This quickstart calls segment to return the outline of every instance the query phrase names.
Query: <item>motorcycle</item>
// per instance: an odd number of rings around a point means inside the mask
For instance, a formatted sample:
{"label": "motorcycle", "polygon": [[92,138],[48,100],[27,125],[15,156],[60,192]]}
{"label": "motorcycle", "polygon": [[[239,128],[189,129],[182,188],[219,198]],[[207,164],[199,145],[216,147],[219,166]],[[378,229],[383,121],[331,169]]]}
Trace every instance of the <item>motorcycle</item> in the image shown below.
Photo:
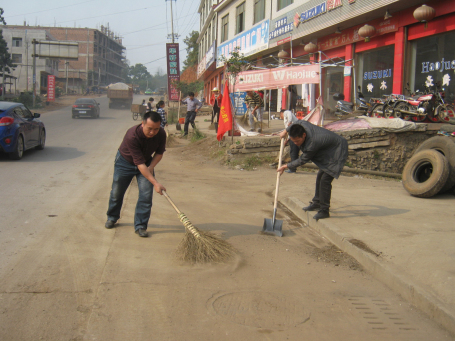
{"label": "motorcycle", "polygon": [[358,88],[356,104],[356,109],[354,109],[354,104],[351,102],[344,101],[345,96],[341,93],[335,93],[332,98],[337,101],[335,108],[336,108],[335,115],[341,118],[344,116],[353,114],[358,115],[366,115],[371,107],[370,103],[367,103],[361,91],[360,85]]}
{"label": "motorcycle", "polygon": [[396,118],[394,107],[396,105],[397,101],[404,100],[405,96],[398,94],[391,94],[389,95],[384,95],[384,99],[371,99],[374,103],[372,107],[371,114],[372,117],[381,118]]}
{"label": "motorcycle", "polygon": [[[445,95],[441,88],[440,84],[435,84],[435,91],[432,91],[427,87],[425,92],[421,93],[418,89],[415,94],[411,94],[411,97],[406,97],[402,100],[398,101],[394,106],[394,115],[407,121],[423,122],[426,118],[432,122],[436,123],[441,122],[455,122],[455,109],[452,105],[445,103],[444,99]],[[410,92],[409,88],[404,89]]]}

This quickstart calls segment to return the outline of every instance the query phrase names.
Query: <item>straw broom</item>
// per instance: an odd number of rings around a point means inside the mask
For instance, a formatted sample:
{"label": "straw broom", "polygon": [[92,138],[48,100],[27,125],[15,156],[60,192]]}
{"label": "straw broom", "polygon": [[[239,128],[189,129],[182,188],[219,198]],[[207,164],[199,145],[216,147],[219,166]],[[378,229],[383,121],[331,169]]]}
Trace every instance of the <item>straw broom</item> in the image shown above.
{"label": "straw broom", "polygon": [[218,238],[213,233],[206,231],[202,231],[193,226],[185,214],[181,212],[173,202],[164,190],[163,194],[176,211],[185,228],[185,235],[177,250],[177,254],[181,260],[192,263],[204,263],[215,262],[217,263],[225,261],[231,258],[235,254],[235,249],[226,241]]}

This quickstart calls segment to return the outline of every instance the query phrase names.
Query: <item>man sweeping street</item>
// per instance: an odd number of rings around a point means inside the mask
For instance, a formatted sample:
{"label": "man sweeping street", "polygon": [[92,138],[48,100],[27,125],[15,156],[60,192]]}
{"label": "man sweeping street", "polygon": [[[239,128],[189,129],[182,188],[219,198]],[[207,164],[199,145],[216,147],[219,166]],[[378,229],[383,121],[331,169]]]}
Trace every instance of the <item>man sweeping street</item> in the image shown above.
{"label": "man sweeping street", "polygon": [[258,129],[258,132],[262,132],[263,107],[263,103],[264,103],[262,99],[256,92],[252,91],[246,91],[247,95],[246,95],[244,100],[249,110],[249,117],[250,131],[254,131],[255,130],[255,126],[254,117],[256,116],[258,122],[261,123],[261,128]]}
{"label": "man sweeping street", "polygon": [[330,217],[329,212],[333,178],[338,178],[345,164],[348,154],[348,145],[347,140],[333,132],[303,120],[299,120],[280,133],[280,138],[285,138],[288,133],[291,141],[302,151],[300,158],[280,167],[277,171],[281,174],[287,169],[293,169],[306,163],[312,161],[319,169],[316,180],[315,194],[309,206],[303,208],[304,211],[319,211],[313,218],[317,220]]}
{"label": "man sweeping street", "polygon": [[105,228],[110,229],[114,227],[120,216],[124,195],[133,178],[136,177],[139,191],[139,195],[135,211],[134,222],[135,232],[141,237],[147,237],[147,227],[151,212],[153,194],[153,190],[162,195],[162,191],[166,190],[164,186],[159,183],[154,176],[154,169],[161,160],[165,151],[166,135],[164,129],[160,127],[161,121],[161,116],[156,112],[152,111],[144,114],[142,123],[127,130],[122,143],[119,148],[115,159],[112,189],[110,195]]}

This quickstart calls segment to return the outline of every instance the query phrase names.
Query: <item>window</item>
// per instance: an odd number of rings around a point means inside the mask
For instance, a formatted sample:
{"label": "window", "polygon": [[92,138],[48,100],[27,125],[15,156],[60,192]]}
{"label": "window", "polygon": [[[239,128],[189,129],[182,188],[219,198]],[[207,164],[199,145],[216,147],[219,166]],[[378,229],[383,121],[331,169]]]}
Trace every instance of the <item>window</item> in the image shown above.
{"label": "window", "polygon": [[265,0],[255,0],[254,5],[254,20],[253,24],[255,24],[265,18]]}
{"label": "window", "polygon": [[12,41],[12,46],[15,47],[22,47],[22,38],[14,38],[13,36]]}
{"label": "window", "polygon": [[237,7],[236,10],[236,34],[240,33],[240,32],[244,31],[245,27],[245,3],[243,3]]}
{"label": "window", "polygon": [[278,11],[293,3],[295,1],[293,0],[278,0],[277,3],[277,9]]}
{"label": "window", "polygon": [[15,64],[22,64],[22,54],[12,54],[12,62]]}
{"label": "window", "polygon": [[221,25],[222,23],[221,32],[221,36],[220,38],[221,42],[228,40],[229,22],[229,14],[222,18],[222,20]]}

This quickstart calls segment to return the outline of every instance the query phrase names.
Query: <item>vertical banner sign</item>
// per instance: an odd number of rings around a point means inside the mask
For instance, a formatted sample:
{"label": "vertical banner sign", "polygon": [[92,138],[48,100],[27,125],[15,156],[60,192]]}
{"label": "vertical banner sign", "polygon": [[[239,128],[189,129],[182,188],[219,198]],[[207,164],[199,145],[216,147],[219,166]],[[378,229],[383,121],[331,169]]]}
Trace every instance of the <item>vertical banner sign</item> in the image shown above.
{"label": "vertical banner sign", "polygon": [[179,43],[167,43],[166,46],[167,71],[168,77],[168,97],[170,101],[179,101],[179,91],[174,87],[173,82],[180,80],[179,61]]}
{"label": "vertical banner sign", "polygon": [[47,100],[48,102],[52,102],[55,101],[55,76],[53,75],[48,75],[48,79],[47,96]]}

